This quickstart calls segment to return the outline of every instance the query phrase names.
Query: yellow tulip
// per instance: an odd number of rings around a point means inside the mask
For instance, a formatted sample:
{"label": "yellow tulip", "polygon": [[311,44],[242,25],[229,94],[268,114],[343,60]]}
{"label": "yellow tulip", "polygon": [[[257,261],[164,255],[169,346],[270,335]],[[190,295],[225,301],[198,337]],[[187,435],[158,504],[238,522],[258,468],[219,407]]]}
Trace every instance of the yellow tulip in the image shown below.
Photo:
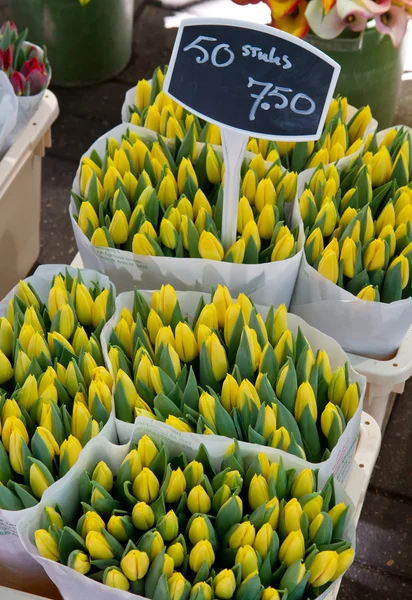
{"label": "yellow tulip", "polygon": [[288,568],[290,566],[298,560],[303,559],[305,551],[305,543],[303,535],[301,530],[297,531],[293,531],[290,533],[288,535],[281,545],[279,551],[279,560],[285,563]]}
{"label": "yellow tulip", "polygon": [[60,560],[59,548],[56,540],[51,533],[44,529],[38,529],[34,534],[35,543],[38,551],[40,555],[44,558],[57,562]]}
{"label": "yellow tulip", "polygon": [[339,273],[339,268],[338,261],[336,255],[334,251],[329,251],[323,254],[317,269],[320,274],[331,281],[331,282],[336,284],[338,279]]}

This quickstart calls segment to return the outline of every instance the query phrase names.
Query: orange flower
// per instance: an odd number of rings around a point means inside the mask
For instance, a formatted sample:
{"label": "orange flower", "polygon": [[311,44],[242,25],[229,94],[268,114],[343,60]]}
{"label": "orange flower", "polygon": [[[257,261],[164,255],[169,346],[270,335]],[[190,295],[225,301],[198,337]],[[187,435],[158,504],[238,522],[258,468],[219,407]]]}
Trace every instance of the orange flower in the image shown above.
{"label": "orange flower", "polygon": [[309,31],[309,25],[305,16],[305,12],[308,4],[307,0],[299,0],[293,10],[283,18],[275,19],[272,14],[272,20],[271,25],[274,27],[301,38],[305,37]]}

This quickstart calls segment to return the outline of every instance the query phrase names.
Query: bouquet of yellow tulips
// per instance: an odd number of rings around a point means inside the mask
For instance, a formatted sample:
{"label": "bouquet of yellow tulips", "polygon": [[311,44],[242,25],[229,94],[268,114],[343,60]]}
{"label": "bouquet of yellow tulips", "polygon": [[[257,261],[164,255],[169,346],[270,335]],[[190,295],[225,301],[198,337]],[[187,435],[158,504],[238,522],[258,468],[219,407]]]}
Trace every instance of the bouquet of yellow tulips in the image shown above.
{"label": "bouquet of yellow tulips", "polygon": [[1,418],[0,465],[0,509],[13,511],[34,506],[55,480],[64,476],[77,460],[82,449],[88,441],[99,433],[109,419],[112,403],[112,377],[104,366],[99,332],[113,313],[115,298],[113,288],[106,279],[99,279],[95,273],[83,275],[93,283],[86,285],[81,272],[69,269],[53,276],[40,268],[31,281],[21,281],[9,299],[6,316],[0,316],[0,414]]}
{"label": "bouquet of yellow tulips", "polygon": [[[337,97],[330,105],[324,129],[321,138],[315,142],[289,142],[273,141],[251,138],[246,150],[260,155],[267,161],[273,162],[279,159],[286,169],[298,172],[323,164],[334,163],[361,150],[366,134],[375,130],[377,125],[368,106],[356,111],[350,106],[351,113],[349,117],[347,98]],[[193,123],[197,141],[218,145],[222,144],[219,126],[198,118],[169,97],[163,91],[163,83],[167,68],[162,69],[156,68],[150,81],[140,80],[135,88],[127,93],[122,112],[123,121],[152,130],[167,138],[182,139]]]}
{"label": "bouquet of yellow tulips", "polygon": [[[305,227],[305,256],[307,263],[326,279],[348,292],[348,300],[356,298],[372,302],[389,304],[412,297],[412,285],[411,269],[412,261],[412,186],[411,182],[412,164],[412,137],[408,129],[390,129],[385,133],[369,137],[362,153],[345,169],[340,172],[334,165],[325,169],[321,164],[299,192],[300,213]],[[409,309],[403,319],[404,334],[410,323],[411,309],[408,300]],[[302,288],[295,300],[297,305],[306,303],[301,298]],[[306,318],[299,308],[297,313]],[[316,326],[320,326],[318,322],[311,322]],[[401,317],[392,313],[395,319]]]}
{"label": "bouquet of yellow tulips", "polygon": [[285,259],[296,254],[298,229],[291,230],[285,223],[285,203],[293,200],[296,192],[297,174],[283,172],[277,163],[265,163],[261,157],[245,163],[241,189],[243,194],[239,204],[238,228],[239,238],[225,253],[220,238],[223,196],[222,182],[224,169],[221,156],[208,144],[199,153],[195,140],[195,129],[192,125],[180,144],[170,149],[161,137],[144,142],[135,131],[126,130],[120,142],[111,136],[107,140],[105,156],[100,156],[95,152],[82,159],[80,171],[80,194],[73,193],[76,209],[75,218],[81,230],[95,246],[116,248],[147,256],[187,258],[202,258],[212,260],[251,264]]}
{"label": "bouquet of yellow tulips", "polygon": [[[224,457],[213,461],[203,444],[185,454],[175,445],[144,435],[126,454],[102,440],[99,463],[88,460],[90,468],[79,473],[70,494],[70,501],[60,493],[61,503],[40,507],[31,528],[34,541],[45,568],[63,592],[88,594],[92,597],[107,593],[100,584],[156,600],[209,600],[213,598],[245,600],[277,600],[315,598],[323,594],[348,568],[354,559],[348,515],[349,505],[338,501],[333,477],[328,478],[323,488],[318,487],[317,471],[286,469],[282,459],[270,462],[264,452],[245,462],[236,441]],[[51,562],[59,562],[67,568],[55,570]],[[112,468],[100,457],[110,456]]]}
{"label": "bouquet of yellow tulips", "polygon": [[410,265],[412,261],[412,215],[410,208],[412,201],[412,187],[409,183],[410,155],[412,161],[412,139],[409,133],[401,129],[389,132],[378,147],[374,138],[363,154],[348,168],[340,174],[333,165],[327,171],[321,166],[317,169],[299,200],[301,214],[307,234],[305,249],[307,261],[327,278],[362,299],[374,301],[390,302],[411,296]]}
{"label": "bouquet of yellow tulips", "polygon": [[[108,345],[108,356],[115,381],[114,400],[119,425],[118,432],[122,442],[122,420],[132,424],[137,416],[164,422],[182,432],[206,435],[219,435],[280,449],[314,463],[327,460],[354,415],[359,416],[361,389],[353,373],[349,378],[348,364],[341,364],[333,370],[327,351],[313,349],[301,329],[295,326],[292,333],[285,305],[266,311],[265,320],[248,297],[242,294],[234,301],[226,288],[219,285],[207,304],[201,294],[195,294],[199,300],[193,318],[185,319],[189,304],[181,305],[172,286],[166,285],[159,291],[144,295],[137,291],[121,295],[118,300],[118,311],[102,333]],[[130,426],[125,431],[125,439],[130,438]],[[147,301],[151,296],[151,306]]]}

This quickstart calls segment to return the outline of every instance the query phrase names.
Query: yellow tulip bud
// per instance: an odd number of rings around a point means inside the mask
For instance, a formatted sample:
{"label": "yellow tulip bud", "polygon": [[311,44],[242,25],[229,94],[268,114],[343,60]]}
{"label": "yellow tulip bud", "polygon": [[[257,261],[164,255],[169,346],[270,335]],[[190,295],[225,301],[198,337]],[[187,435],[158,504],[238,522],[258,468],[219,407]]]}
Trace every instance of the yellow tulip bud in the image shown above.
{"label": "yellow tulip bud", "polygon": [[137,476],[133,483],[133,494],[139,501],[147,503],[153,503],[156,499],[158,495],[160,486],[159,482],[157,478],[151,470],[146,467],[145,466]]}
{"label": "yellow tulip bud", "polygon": [[313,419],[316,424],[317,418],[317,404],[315,395],[312,387],[309,381],[304,381],[298,388],[294,410],[294,414],[297,421],[299,422],[302,416],[304,409],[308,406]]}
{"label": "yellow tulip bud", "polygon": [[93,471],[91,479],[95,481],[101,485],[105,489],[110,492],[113,486],[113,473],[104,461],[100,461],[96,466]]}
{"label": "yellow tulip bud", "polygon": [[200,485],[197,485],[190,490],[187,501],[187,507],[192,514],[198,513],[197,512],[205,514],[209,513],[211,506],[211,502],[210,498],[204,488]]}
{"label": "yellow tulip bud", "polygon": [[257,555],[254,549],[250,545],[246,545],[240,547],[237,552],[235,559],[235,564],[240,564],[242,568],[242,580],[243,580],[252,573],[258,570],[258,562]]}
{"label": "yellow tulip bud", "polygon": [[272,587],[269,587],[265,588],[261,597],[261,600],[280,600],[280,596],[276,589]]}
{"label": "yellow tulip bud", "polygon": [[291,496],[299,499],[304,495],[312,493],[314,490],[314,477],[312,469],[304,469],[296,476],[292,485],[291,492]]}
{"label": "yellow tulip bud", "polygon": [[402,254],[397,257],[393,259],[388,268],[388,273],[392,269],[399,263],[401,264],[402,289],[405,289],[408,283],[409,279],[409,262],[405,255]]}
{"label": "yellow tulip bud", "polygon": [[248,496],[249,504],[252,510],[257,509],[260,505],[265,503],[269,501],[269,490],[268,485],[264,477],[260,475],[255,474],[252,479],[249,486]]}
{"label": "yellow tulip bud", "polygon": [[91,203],[87,201],[81,203],[77,220],[79,226],[85,235],[91,225],[93,232],[99,225],[99,219]]}
{"label": "yellow tulip bud", "polygon": [[346,238],[344,241],[341,252],[341,260],[343,260],[344,265],[343,269],[344,275],[350,278],[354,278],[357,250],[356,245],[354,241],[350,238]]}
{"label": "yellow tulip bud", "polygon": [[191,426],[184,421],[172,415],[168,416],[170,417],[167,417],[165,422],[169,425],[182,432],[186,433],[193,432],[193,430]]}
{"label": "yellow tulip bud", "polygon": [[244,521],[236,526],[230,537],[228,542],[230,548],[235,549],[246,546],[253,546],[255,539],[255,527],[248,521]]}
{"label": "yellow tulip bud", "polygon": [[331,380],[333,375],[328,355],[327,355],[326,351],[322,350],[319,350],[317,356],[316,361],[319,368],[323,367],[323,375],[327,383],[329,384]]}
{"label": "yellow tulip bud", "polygon": [[213,583],[214,585],[214,591],[217,598],[224,599],[229,599],[233,597],[236,587],[236,581],[234,573],[231,569],[224,569],[215,576]]}
{"label": "yellow tulip bud", "polygon": [[258,226],[254,220],[250,220],[245,226],[243,230],[242,237],[245,242],[245,246],[247,246],[251,237],[252,237],[258,252],[260,252],[261,246],[261,239]]}
{"label": "yellow tulip bud", "polygon": [[60,462],[64,461],[66,454],[68,458],[68,465],[69,469],[74,465],[78,458],[82,450],[82,447],[79,441],[72,435],[70,435],[67,440],[62,443],[60,447]]}
{"label": "yellow tulip bud", "polygon": [[149,568],[150,564],[149,556],[144,552],[137,550],[132,549],[122,559],[120,565],[123,572],[130,581],[140,580],[144,578]]}
{"label": "yellow tulip bud", "polygon": [[133,508],[132,515],[132,520],[135,527],[140,530],[143,531],[149,530],[153,527],[155,518],[153,511],[147,503],[143,502],[137,502]]}
{"label": "yellow tulip bud", "polygon": [[310,567],[310,573],[309,582],[312,586],[317,587],[322,586],[332,580],[333,577],[337,569],[338,563],[338,553],[335,551],[322,551],[317,554],[313,560]]}
{"label": "yellow tulip bud", "polygon": [[304,558],[305,548],[305,543],[303,535],[301,530],[295,531],[290,532],[280,547],[279,552],[279,560],[285,563],[287,567],[291,566],[295,562]]}
{"label": "yellow tulip bud", "polygon": [[334,251],[330,250],[323,254],[317,269],[320,274],[324,277],[330,280],[331,282],[336,284],[338,279],[339,273],[339,268],[338,261],[336,255]]}
{"label": "yellow tulip bud", "polygon": [[239,202],[238,207],[237,228],[237,232],[241,234],[243,233],[246,226],[249,222],[254,220],[253,211],[250,204],[248,200],[245,196],[242,196]]}
{"label": "yellow tulip bud", "polygon": [[[338,554],[338,561],[336,569],[334,575],[328,580],[332,582],[337,580],[343,574],[347,571],[353,562],[355,553],[354,548],[350,548]],[[332,565],[329,566],[332,568]]]}
{"label": "yellow tulip bud", "polygon": [[213,564],[215,560],[215,555],[211,543],[207,540],[202,540],[195,545],[192,549],[189,556],[189,564],[191,569],[196,573],[199,571],[205,561],[209,569],[210,569]]}
{"label": "yellow tulip bud", "polygon": [[38,529],[34,534],[35,543],[38,551],[41,556],[48,559],[53,561],[58,562],[60,558],[58,543],[51,533],[44,529]]}
{"label": "yellow tulip bud", "polygon": [[242,183],[241,190],[242,196],[245,196],[251,205],[254,205],[258,182],[258,177],[256,173],[253,169],[249,168],[244,177]]}
{"label": "yellow tulip bud", "polygon": [[333,232],[335,228],[338,219],[338,215],[335,204],[332,200],[325,200],[316,218],[315,225],[318,224],[321,230],[324,237],[330,236]]}
{"label": "yellow tulip bud", "polygon": [[219,261],[223,260],[224,254],[223,246],[219,240],[210,232],[203,231],[200,236],[198,248],[199,253],[202,258],[211,260],[215,260]]}
{"label": "yellow tulip bud", "polygon": [[274,186],[270,178],[263,178],[259,183],[256,188],[255,199],[254,203],[259,213],[261,213],[265,205],[275,205],[277,198],[277,194]]}
{"label": "yellow tulip bud", "polygon": [[265,523],[259,530],[256,535],[253,547],[259,554],[263,560],[265,559],[270,550],[270,546],[274,533],[273,529],[269,523]]}
{"label": "yellow tulip bud", "polygon": [[328,437],[330,429],[334,420],[338,423],[340,429],[340,433],[344,432],[343,431],[343,424],[339,413],[336,405],[331,402],[328,402],[321,416],[321,426],[323,434]]}
{"label": "yellow tulip bud", "polygon": [[29,470],[29,479],[30,487],[35,497],[40,499],[47,488],[49,487],[50,483],[48,479],[42,469],[36,463],[32,463]]}
{"label": "yellow tulip bud", "polygon": [[[275,261],[284,260],[290,257],[294,251],[295,245],[295,240],[293,234],[289,232],[277,241],[271,255],[271,261]],[[286,230],[289,231],[289,230],[286,226]]]}
{"label": "yellow tulip bud", "polygon": [[258,230],[261,238],[266,240],[270,240],[273,234],[274,228],[276,223],[275,220],[275,214],[274,209],[272,205],[267,204],[263,207],[258,219],[257,224]]}
{"label": "yellow tulip bud", "polygon": [[[324,248],[324,244],[322,232],[321,232],[320,228],[316,228],[308,237],[306,241],[305,246],[307,250],[307,255],[309,263],[313,264],[319,255],[323,252]],[[308,255],[309,245],[312,244],[310,255]]]}
{"label": "yellow tulip bud", "polygon": [[285,202],[290,202],[295,199],[297,188],[297,173],[293,172],[287,172],[279,181],[276,187],[276,191],[278,196],[283,188],[284,194],[284,198]]}
{"label": "yellow tulip bud", "polygon": [[372,119],[372,114],[369,105],[367,105],[359,111],[353,120],[350,127],[348,132],[351,143],[353,143],[359,138],[363,138],[365,132],[367,127]]}

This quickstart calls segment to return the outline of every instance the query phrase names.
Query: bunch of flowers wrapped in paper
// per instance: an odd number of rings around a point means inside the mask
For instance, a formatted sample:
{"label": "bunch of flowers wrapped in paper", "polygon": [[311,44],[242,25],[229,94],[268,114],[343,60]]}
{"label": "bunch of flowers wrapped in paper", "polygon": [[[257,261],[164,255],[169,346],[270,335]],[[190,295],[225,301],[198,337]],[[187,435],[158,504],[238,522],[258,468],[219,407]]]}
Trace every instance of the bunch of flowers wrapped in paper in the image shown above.
{"label": "bunch of flowers wrapped in paper", "polygon": [[220,238],[222,215],[224,166],[220,155],[208,144],[199,149],[195,141],[195,128],[192,124],[182,141],[170,148],[159,135],[158,140],[143,141],[136,132],[127,129],[120,142],[113,138],[108,138],[104,157],[94,152],[88,157],[83,158],[80,173],[80,195],[73,193],[77,211],[75,217],[80,228],[93,245],[128,250],[136,254],[161,257],[196,258],[250,264],[287,259],[297,252],[298,227],[291,230],[285,222],[285,203],[294,199],[297,183],[297,174],[283,171],[277,161],[266,164],[260,156],[245,163],[237,228],[240,237],[225,253]]}
{"label": "bunch of flowers wrapped in paper", "polygon": [[[378,123],[373,119],[369,106],[356,110],[348,106],[347,99],[339,97],[331,102],[321,139],[316,142],[282,142],[251,138],[246,149],[255,154],[261,154],[264,159],[270,162],[280,159],[283,166],[287,169],[298,172],[323,164],[335,162],[359,152],[363,145],[365,136],[376,129]],[[182,139],[193,123],[197,141],[218,145],[222,143],[219,127],[192,114],[165,94],[162,89],[166,68],[162,71],[159,67],[154,71],[151,81],[140,80],[135,88],[128,92],[122,113],[123,121],[155,131],[165,137]]]}
{"label": "bunch of flowers wrapped in paper", "polygon": [[[92,594],[107,593],[95,582],[157,600],[209,600],[213,598],[245,600],[270,600],[316,598],[332,586],[352,563],[354,556],[348,525],[348,505],[337,500],[333,477],[328,479],[322,489],[318,488],[316,471],[286,469],[281,459],[270,463],[264,452],[245,462],[235,440],[234,451],[214,462],[202,444],[191,461],[184,452],[171,457],[168,446],[145,435],[130,450],[117,469],[111,469],[103,460],[79,476],[68,519],[58,505],[44,507],[34,539],[39,554],[50,561],[58,561],[78,572],[71,577],[73,588]],[[53,565],[45,560],[45,568],[53,576]]]}
{"label": "bunch of flowers wrapped in paper", "polygon": [[27,30],[23,31],[19,36],[16,26],[11,22],[6,22],[0,29],[0,71],[4,71],[9,78],[15,92],[19,96],[33,96],[39,93],[47,87],[50,77],[50,66],[43,50],[27,42],[26,43]]}
{"label": "bunch of flowers wrapped in paper", "polygon": [[412,264],[412,227],[411,214],[412,190],[409,184],[409,173],[412,166],[412,143],[410,133],[402,129],[389,131],[378,148],[374,137],[363,155],[359,157],[351,167],[339,174],[335,167],[325,171],[321,165],[313,175],[299,201],[306,234],[305,252],[308,262],[329,280],[362,299],[373,301],[390,302],[411,296],[410,264]]}
{"label": "bunch of flowers wrapped in paper", "polygon": [[265,321],[248,297],[242,294],[234,301],[226,288],[219,286],[207,304],[201,294],[193,319],[185,319],[174,289],[168,284],[152,294],[150,307],[140,292],[134,291],[133,309],[129,311],[133,294],[120,295],[119,301],[126,304],[105,328],[102,336],[109,342],[108,357],[115,378],[114,397],[117,418],[130,423],[139,415],[162,421],[182,432],[194,432],[207,435],[215,434],[281,449],[315,464],[327,459],[349,422],[358,410],[361,395],[358,383],[350,381],[347,363],[333,369],[326,350],[314,350],[299,327],[294,334],[289,327],[287,310],[283,304],[276,310],[269,308]]}
{"label": "bunch of flowers wrapped in paper", "polygon": [[0,404],[1,426],[0,457],[0,509],[17,510],[33,506],[54,481],[64,476],[77,460],[82,449],[90,439],[97,435],[108,421],[112,406],[112,377],[104,366],[100,341],[100,331],[114,309],[114,292],[111,286],[104,288],[97,282],[85,286],[80,270],[73,277],[68,270],[35,284],[36,275],[32,278],[33,283],[21,281],[8,303],[6,316],[0,317]]}

